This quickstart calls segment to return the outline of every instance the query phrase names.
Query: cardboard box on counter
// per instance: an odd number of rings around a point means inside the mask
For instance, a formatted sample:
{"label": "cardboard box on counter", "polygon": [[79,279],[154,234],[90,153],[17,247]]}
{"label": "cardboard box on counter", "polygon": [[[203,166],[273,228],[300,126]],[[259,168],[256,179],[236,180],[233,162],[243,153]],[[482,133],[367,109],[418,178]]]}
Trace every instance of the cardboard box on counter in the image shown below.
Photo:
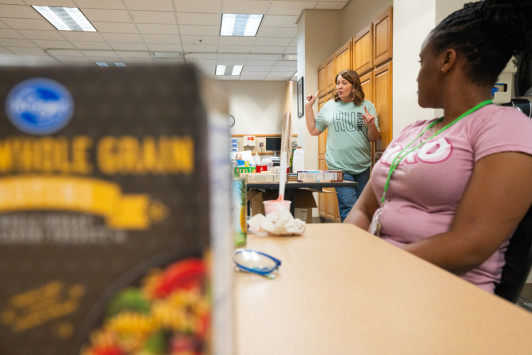
{"label": "cardboard box on counter", "polygon": [[[292,202],[294,205],[294,217],[302,220],[308,223],[312,223],[312,208],[318,207],[317,205],[312,191],[302,190],[296,190],[294,193],[294,197]],[[248,193],[248,203],[250,203],[251,211],[251,216],[260,213],[265,214],[263,201],[278,199],[278,194],[275,190],[263,192],[256,190],[250,190]]]}
{"label": "cardboard box on counter", "polygon": [[298,182],[343,182],[343,171],[339,170],[317,170],[315,171],[298,171],[297,176]]}
{"label": "cardboard box on counter", "polygon": [[276,174],[272,173],[263,172],[261,173],[241,173],[240,176],[241,177],[245,179],[247,183],[269,183],[280,182],[280,174]]}

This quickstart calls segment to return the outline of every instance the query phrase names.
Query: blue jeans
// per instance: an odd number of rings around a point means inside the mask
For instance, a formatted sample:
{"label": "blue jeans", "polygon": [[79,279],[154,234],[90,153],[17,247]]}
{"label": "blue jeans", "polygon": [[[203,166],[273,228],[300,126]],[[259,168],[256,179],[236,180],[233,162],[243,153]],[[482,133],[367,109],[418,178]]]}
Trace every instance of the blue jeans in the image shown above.
{"label": "blue jeans", "polygon": [[369,167],[367,170],[357,175],[353,175],[348,173],[344,171],[344,180],[353,181],[359,182],[356,188],[345,187],[341,188],[335,188],[336,192],[341,220],[343,222],[347,216],[354,205],[358,198],[361,194],[369,179],[370,173]]}

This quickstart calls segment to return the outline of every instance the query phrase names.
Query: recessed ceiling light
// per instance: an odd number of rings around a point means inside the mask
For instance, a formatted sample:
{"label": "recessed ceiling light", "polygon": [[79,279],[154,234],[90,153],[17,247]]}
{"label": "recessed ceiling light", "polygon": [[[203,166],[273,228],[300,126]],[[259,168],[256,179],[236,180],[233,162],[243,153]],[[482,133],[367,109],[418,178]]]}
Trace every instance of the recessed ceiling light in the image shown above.
{"label": "recessed ceiling light", "polygon": [[217,76],[239,76],[243,68],[243,65],[218,65],[216,66],[216,70],[215,72]]}
{"label": "recessed ceiling light", "polygon": [[113,66],[113,65],[117,67],[125,67],[126,65],[125,63],[121,62],[116,62],[111,64],[106,62],[96,62],[96,64],[100,67],[106,67]]}
{"label": "recessed ceiling light", "polygon": [[60,7],[38,6],[31,6],[37,11],[56,28],[63,31],[85,31],[96,32],[96,30],[88,20],[78,8]]}
{"label": "recessed ceiling light", "polygon": [[222,19],[220,33],[221,36],[256,36],[259,27],[263,17],[263,15],[237,14],[223,14]]}

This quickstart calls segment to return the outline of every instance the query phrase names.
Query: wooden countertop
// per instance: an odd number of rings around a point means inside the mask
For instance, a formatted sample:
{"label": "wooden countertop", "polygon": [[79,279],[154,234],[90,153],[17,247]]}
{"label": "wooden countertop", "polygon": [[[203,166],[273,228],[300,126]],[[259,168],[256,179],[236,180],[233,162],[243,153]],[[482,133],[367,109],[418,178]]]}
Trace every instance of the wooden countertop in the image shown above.
{"label": "wooden countertop", "polygon": [[292,237],[268,237],[249,235],[246,248],[264,251],[282,260],[278,278],[271,280],[252,274],[236,273],[235,297],[236,347],[239,355],[406,354],[530,354],[532,350],[532,314],[451,274],[391,245],[351,225],[339,224],[308,224],[305,235]]}

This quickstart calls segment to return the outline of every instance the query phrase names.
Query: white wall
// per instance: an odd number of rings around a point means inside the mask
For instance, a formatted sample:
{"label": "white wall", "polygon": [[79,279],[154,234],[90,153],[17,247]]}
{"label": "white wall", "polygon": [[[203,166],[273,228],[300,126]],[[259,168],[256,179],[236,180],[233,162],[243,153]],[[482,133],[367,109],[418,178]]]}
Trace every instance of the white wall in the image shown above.
{"label": "white wall", "polygon": [[[230,112],[235,118],[235,124],[231,130],[231,134],[281,134],[281,120],[284,114],[287,88],[287,82],[265,81],[225,81],[221,84],[226,87],[230,94]],[[295,114],[297,120],[297,112],[293,110]]]}
{"label": "white wall", "polygon": [[417,120],[433,118],[442,114],[441,110],[423,109],[417,104],[417,76],[419,68],[419,54],[422,43],[431,30],[444,18],[453,11],[461,8],[466,1],[462,0],[394,0],[393,37],[393,135],[395,136],[407,125]]}
{"label": "white wall", "polygon": [[[318,76],[317,72],[319,65],[329,57],[334,51],[340,47],[342,43],[341,34],[341,10],[305,10],[300,18],[298,22],[297,60],[298,76],[298,80],[302,75],[304,79],[305,95],[317,92],[318,84]],[[310,135],[306,125],[305,116],[297,121],[298,144],[305,150],[305,169],[318,169],[318,138]],[[317,101],[314,106],[314,112],[317,113]]]}

